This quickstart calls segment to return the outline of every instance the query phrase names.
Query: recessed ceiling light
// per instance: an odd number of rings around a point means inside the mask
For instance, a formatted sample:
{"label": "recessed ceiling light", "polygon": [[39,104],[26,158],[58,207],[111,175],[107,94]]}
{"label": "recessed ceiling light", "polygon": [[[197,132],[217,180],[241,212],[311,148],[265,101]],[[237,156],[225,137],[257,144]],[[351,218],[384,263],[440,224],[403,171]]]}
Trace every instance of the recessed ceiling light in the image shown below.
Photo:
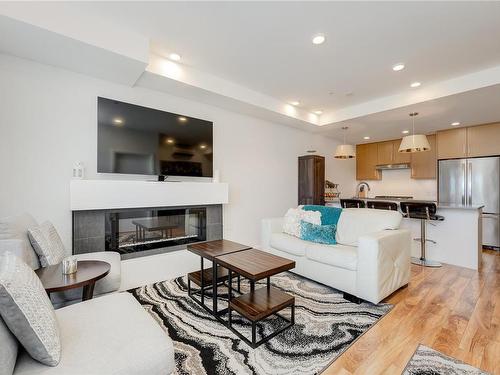
{"label": "recessed ceiling light", "polygon": [[371,138],[368,136],[364,136],[363,138],[364,140],[368,140]]}
{"label": "recessed ceiling light", "polygon": [[181,122],[185,122],[188,120],[186,119],[188,118],[182,116],[178,117],[178,120]]}
{"label": "recessed ceiling light", "polygon": [[171,53],[170,55],[169,53],[169,59],[173,61],[179,61],[181,60],[181,56],[179,54],[175,53]]}
{"label": "recessed ceiling light", "polygon": [[452,121],[451,126],[456,126],[460,125],[460,122],[453,122]]}
{"label": "recessed ceiling light", "polygon": [[415,88],[420,86],[422,84],[419,82],[414,82],[410,84],[410,87]]}
{"label": "recessed ceiling light", "polygon": [[166,141],[167,144],[173,144],[174,143],[174,139],[170,138],[167,138]]}
{"label": "recessed ceiling light", "polygon": [[298,101],[291,101],[290,104],[294,106],[297,106],[301,103]]}
{"label": "recessed ceiling light", "polygon": [[202,149],[206,149],[207,146],[205,144],[201,144],[203,145],[200,145],[201,150]]}
{"label": "recessed ceiling light", "polygon": [[324,112],[320,110],[317,110],[313,112],[317,115],[320,115]]}
{"label": "recessed ceiling light", "polygon": [[404,134],[408,134],[409,132],[409,130],[403,130],[402,133]]}
{"label": "recessed ceiling light", "polygon": [[319,45],[325,42],[326,38],[323,34],[316,34],[312,39],[312,43],[316,45]]}
{"label": "recessed ceiling light", "polygon": [[405,67],[406,66],[402,63],[397,63],[399,64],[396,64],[392,67],[393,71],[400,71],[404,69]]}
{"label": "recessed ceiling light", "polygon": [[118,118],[114,118],[113,121],[113,123],[119,125],[123,124],[123,119],[116,117]]}

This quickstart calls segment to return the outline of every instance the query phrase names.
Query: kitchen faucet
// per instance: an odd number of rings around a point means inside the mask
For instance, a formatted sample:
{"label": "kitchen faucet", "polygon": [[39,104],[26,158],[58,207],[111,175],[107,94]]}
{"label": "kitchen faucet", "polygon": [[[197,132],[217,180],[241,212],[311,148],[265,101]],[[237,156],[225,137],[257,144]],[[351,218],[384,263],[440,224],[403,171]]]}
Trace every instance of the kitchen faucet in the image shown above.
{"label": "kitchen faucet", "polygon": [[366,186],[367,191],[370,191],[370,187],[368,183],[363,181],[359,183],[358,184],[356,187],[356,197],[358,198],[360,197],[360,193],[364,191],[364,190]]}

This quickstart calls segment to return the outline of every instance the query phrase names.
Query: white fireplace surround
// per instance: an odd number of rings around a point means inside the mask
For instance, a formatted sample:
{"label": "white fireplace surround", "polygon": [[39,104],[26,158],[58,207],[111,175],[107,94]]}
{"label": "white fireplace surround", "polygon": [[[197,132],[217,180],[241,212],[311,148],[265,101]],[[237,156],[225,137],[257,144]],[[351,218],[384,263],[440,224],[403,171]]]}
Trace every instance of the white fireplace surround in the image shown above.
{"label": "white fireplace surround", "polygon": [[70,186],[70,206],[72,211],[89,210],[131,208],[160,207],[223,204],[228,204],[228,183],[198,182],[165,182],[143,181],[105,180],[72,180]]}

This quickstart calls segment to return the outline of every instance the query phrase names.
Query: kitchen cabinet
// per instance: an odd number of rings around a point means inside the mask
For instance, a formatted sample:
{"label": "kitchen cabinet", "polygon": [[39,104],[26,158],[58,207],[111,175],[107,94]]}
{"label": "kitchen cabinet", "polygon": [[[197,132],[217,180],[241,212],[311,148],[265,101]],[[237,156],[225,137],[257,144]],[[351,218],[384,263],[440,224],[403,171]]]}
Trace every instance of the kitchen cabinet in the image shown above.
{"label": "kitchen cabinet", "polygon": [[491,124],[481,125],[467,128],[467,156],[471,157],[486,156],[493,156],[500,155],[500,123],[493,123]]}
{"label": "kitchen cabinet", "polygon": [[384,142],[380,142],[376,143],[377,147],[377,164],[392,164],[393,162],[393,142],[391,141],[386,141]]}
{"label": "kitchen cabinet", "polygon": [[456,129],[451,129],[437,132],[437,159],[443,159],[462,158],[467,157],[467,128],[458,128]]}
{"label": "kitchen cabinet", "polygon": [[400,153],[399,151],[399,147],[401,143],[402,139],[392,140],[393,148],[393,163],[395,164],[410,163],[411,161],[411,153]]}
{"label": "kitchen cabinet", "polygon": [[411,153],[411,178],[418,179],[435,179],[437,176],[437,160],[436,139],[436,135],[428,135],[427,138],[429,142],[431,149],[428,151],[423,152]]}
{"label": "kitchen cabinet", "polygon": [[370,143],[368,144],[360,144],[356,146],[356,180],[381,180],[381,173],[375,168],[378,163],[378,147],[377,143]]}

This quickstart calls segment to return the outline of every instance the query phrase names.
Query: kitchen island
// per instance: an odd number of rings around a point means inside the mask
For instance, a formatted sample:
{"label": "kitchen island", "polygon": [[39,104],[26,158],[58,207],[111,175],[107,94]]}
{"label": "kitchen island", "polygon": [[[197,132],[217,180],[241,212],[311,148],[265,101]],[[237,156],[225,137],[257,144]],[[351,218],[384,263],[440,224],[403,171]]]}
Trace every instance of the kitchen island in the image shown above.
{"label": "kitchen island", "polygon": [[[427,239],[435,241],[436,243],[428,241],[426,247],[426,258],[445,263],[477,270],[480,266],[482,246],[482,226],[481,224],[482,206],[474,205],[464,205],[437,203],[437,215],[444,216],[444,221],[427,221]],[[412,234],[412,239],[420,238],[420,220],[416,219],[404,218],[401,227],[409,229]],[[412,256],[416,257],[420,256],[420,241],[412,241]],[[386,201],[398,203],[398,208],[400,200],[369,198],[352,198],[367,201],[373,200]],[[415,202],[437,202],[430,201],[408,200]],[[340,207],[340,203],[334,203],[329,205]]]}

